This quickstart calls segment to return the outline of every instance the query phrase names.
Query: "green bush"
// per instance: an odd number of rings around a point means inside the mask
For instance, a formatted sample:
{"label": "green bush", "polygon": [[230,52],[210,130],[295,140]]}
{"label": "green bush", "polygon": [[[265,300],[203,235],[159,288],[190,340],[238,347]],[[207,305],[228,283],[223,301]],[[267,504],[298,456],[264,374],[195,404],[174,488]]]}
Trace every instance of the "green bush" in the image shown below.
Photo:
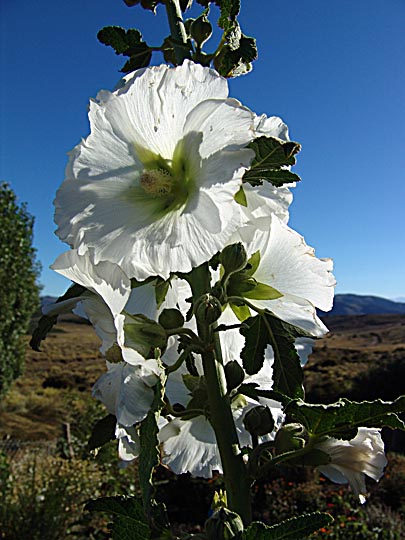
{"label": "green bush", "polygon": [[24,345],[20,338],[27,330],[30,319],[33,313],[39,306],[39,288],[37,282],[39,271],[39,266],[35,258],[35,250],[32,246],[33,217],[28,214],[25,204],[18,205],[15,194],[7,183],[0,183],[0,396],[5,393],[14,379],[21,375],[24,365]]}

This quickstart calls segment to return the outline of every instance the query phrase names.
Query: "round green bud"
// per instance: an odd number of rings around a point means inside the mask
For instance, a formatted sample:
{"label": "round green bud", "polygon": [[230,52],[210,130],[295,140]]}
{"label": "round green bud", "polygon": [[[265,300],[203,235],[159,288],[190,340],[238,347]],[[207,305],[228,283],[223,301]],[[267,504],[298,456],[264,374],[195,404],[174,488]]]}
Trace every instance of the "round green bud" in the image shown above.
{"label": "round green bud", "polygon": [[245,373],[243,369],[238,362],[234,360],[227,363],[224,367],[226,380],[227,384],[227,388],[228,392],[238,387],[243,381],[245,377]]}
{"label": "round green bud", "polygon": [[214,512],[210,518],[205,522],[205,530],[208,540],[232,540],[240,537],[243,530],[243,524],[242,520],[238,514],[226,508],[220,508]]}
{"label": "round green bud", "polygon": [[175,328],[179,328],[183,326],[185,321],[183,316],[178,309],[164,309],[161,313],[158,320],[161,326],[167,330],[170,330]]}
{"label": "round green bud", "polygon": [[272,432],[274,428],[274,419],[271,412],[269,408],[265,406],[257,406],[247,412],[243,420],[245,427],[250,434],[256,436],[260,436],[265,435]]}
{"label": "round green bud", "polygon": [[208,293],[201,296],[197,301],[194,309],[195,315],[198,321],[203,323],[212,324],[219,319],[222,313],[222,306],[218,299],[214,296]]}
{"label": "round green bud", "polygon": [[200,48],[211,36],[212,34],[212,25],[204,14],[193,21],[190,26],[190,34]]}
{"label": "round green bud", "polygon": [[308,434],[304,426],[298,423],[291,423],[285,425],[281,428],[278,431],[275,438],[275,447],[276,455],[282,454],[286,452],[298,450],[304,447],[308,440]]}
{"label": "round green bud", "polygon": [[232,274],[241,270],[246,266],[248,259],[246,251],[242,243],[239,242],[225,247],[220,255],[220,261],[224,269],[227,274]]}

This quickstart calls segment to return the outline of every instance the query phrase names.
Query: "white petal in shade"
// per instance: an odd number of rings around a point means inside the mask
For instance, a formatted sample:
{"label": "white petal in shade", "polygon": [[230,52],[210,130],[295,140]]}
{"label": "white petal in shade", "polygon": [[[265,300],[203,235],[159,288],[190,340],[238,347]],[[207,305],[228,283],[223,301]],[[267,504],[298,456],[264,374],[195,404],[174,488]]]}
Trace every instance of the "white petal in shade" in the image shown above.
{"label": "white petal in shade", "polygon": [[188,472],[194,476],[208,478],[212,477],[214,471],[222,472],[222,468],[214,432],[208,420],[201,415],[190,420],[184,421],[176,418],[170,422],[160,430],[159,439],[163,445],[163,457],[162,462],[166,465],[176,474],[182,474]]}
{"label": "white petal in shade", "polygon": [[71,250],[60,255],[53,264],[51,268],[62,275],[78,284],[83,286],[101,296],[111,311],[113,315],[120,313],[124,307],[129,297],[131,289],[130,280],[122,270],[115,264],[108,262],[103,262],[94,266],[89,253],[80,256],[77,250]]}
{"label": "white petal in shade", "polygon": [[140,440],[138,432],[135,426],[129,427],[120,426],[118,423],[115,431],[115,435],[118,440],[118,452],[119,458],[123,461],[125,466],[130,462],[139,457],[140,449]]}
{"label": "white petal in shade", "polygon": [[130,365],[124,362],[113,364],[107,363],[108,371],[100,377],[93,387],[92,395],[103,403],[106,407],[110,414],[114,414],[121,425],[126,426],[131,426],[143,420],[149,412],[154,396],[153,386],[157,383],[159,373],[157,365],[154,360],[149,360],[137,365]]}
{"label": "white petal in shade", "polygon": [[288,127],[279,117],[273,116],[268,118],[264,113],[260,116],[255,116],[254,125],[255,133],[257,137],[263,136],[270,137],[274,137],[285,141],[289,141]]}
{"label": "white petal in shade", "polygon": [[[176,69],[163,66],[148,68],[127,76],[123,87],[113,93],[103,92],[98,102],[92,101],[89,114],[91,134],[71,152],[65,180],[58,191],[55,202],[55,221],[58,226],[57,235],[82,255],[90,252],[92,263],[99,265],[103,260],[119,265],[129,277],[142,280],[154,274],[168,279],[171,272],[187,272],[209,259],[222,248],[243,221],[234,197],[241,184],[243,174],[253,158],[253,152],[245,147],[254,137],[254,115],[234,99],[228,99],[227,82],[212,70],[187,61]],[[152,171],[156,182],[166,182],[164,188],[145,188],[145,172]]]}
{"label": "white petal in shade", "polygon": [[365,474],[377,482],[381,477],[387,462],[384,451],[384,444],[381,438],[380,430],[373,428],[359,428],[356,437],[349,441],[335,439],[329,438],[322,442],[317,444],[316,448],[328,454],[331,462],[327,465],[319,467],[320,472],[336,483],[349,483],[355,495],[359,497],[360,502],[364,503],[366,499],[366,495]]}
{"label": "white petal in shade", "polygon": [[308,361],[309,354],[312,354],[313,348],[315,341],[310,338],[301,337],[295,340],[295,347],[300,359],[301,366],[304,367]]}

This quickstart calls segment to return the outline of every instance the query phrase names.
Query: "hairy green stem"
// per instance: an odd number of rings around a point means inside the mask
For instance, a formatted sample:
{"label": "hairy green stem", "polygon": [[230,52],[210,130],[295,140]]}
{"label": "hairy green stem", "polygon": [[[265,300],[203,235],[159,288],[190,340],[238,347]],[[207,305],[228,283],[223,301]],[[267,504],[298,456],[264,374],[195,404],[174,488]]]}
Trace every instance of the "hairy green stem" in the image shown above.
{"label": "hairy green stem", "polygon": [[[214,332],[215,326],[202,322],[197,322],[199,336],[206,344],[205,350],[202,354],[203,367],[208,397],[210,421],[215,433],[223,469],[229,508],[240,515],[245,525],[248,525],[251,521],[250,481],[239,445],[238,437],[232,413],[230,398],[227,394],[226,382],[220,340],[218,332]],[[204,264],[192,271],[190,278],[190,284],[192,289],[194,302],[202,295],[210,291],[210,275],[208,265]]]}
{"label": "hairy green stem", "polygon": [[179,0],[166,0],[166,9],[173,45],[177,65],[181,65],[186,58],[190,58],[191,54],[191,47],[187,35],[184,24],[181,10]]}

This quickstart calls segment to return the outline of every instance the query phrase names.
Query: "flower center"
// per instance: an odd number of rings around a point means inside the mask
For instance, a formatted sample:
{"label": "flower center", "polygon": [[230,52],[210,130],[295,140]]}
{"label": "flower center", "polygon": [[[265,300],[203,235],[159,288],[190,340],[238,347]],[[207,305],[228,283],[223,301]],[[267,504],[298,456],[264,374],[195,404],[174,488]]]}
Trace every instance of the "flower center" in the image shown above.
{"label": "flower center", "polygon": [[161,168],[158,168],[150,170],[145,170],[142,174],[140,178],[140,185],[146,193],[150,194],[154,197],[161,197],[167,195],[172,191],[173,183],[173,178],[170,173],[165,170]]}

